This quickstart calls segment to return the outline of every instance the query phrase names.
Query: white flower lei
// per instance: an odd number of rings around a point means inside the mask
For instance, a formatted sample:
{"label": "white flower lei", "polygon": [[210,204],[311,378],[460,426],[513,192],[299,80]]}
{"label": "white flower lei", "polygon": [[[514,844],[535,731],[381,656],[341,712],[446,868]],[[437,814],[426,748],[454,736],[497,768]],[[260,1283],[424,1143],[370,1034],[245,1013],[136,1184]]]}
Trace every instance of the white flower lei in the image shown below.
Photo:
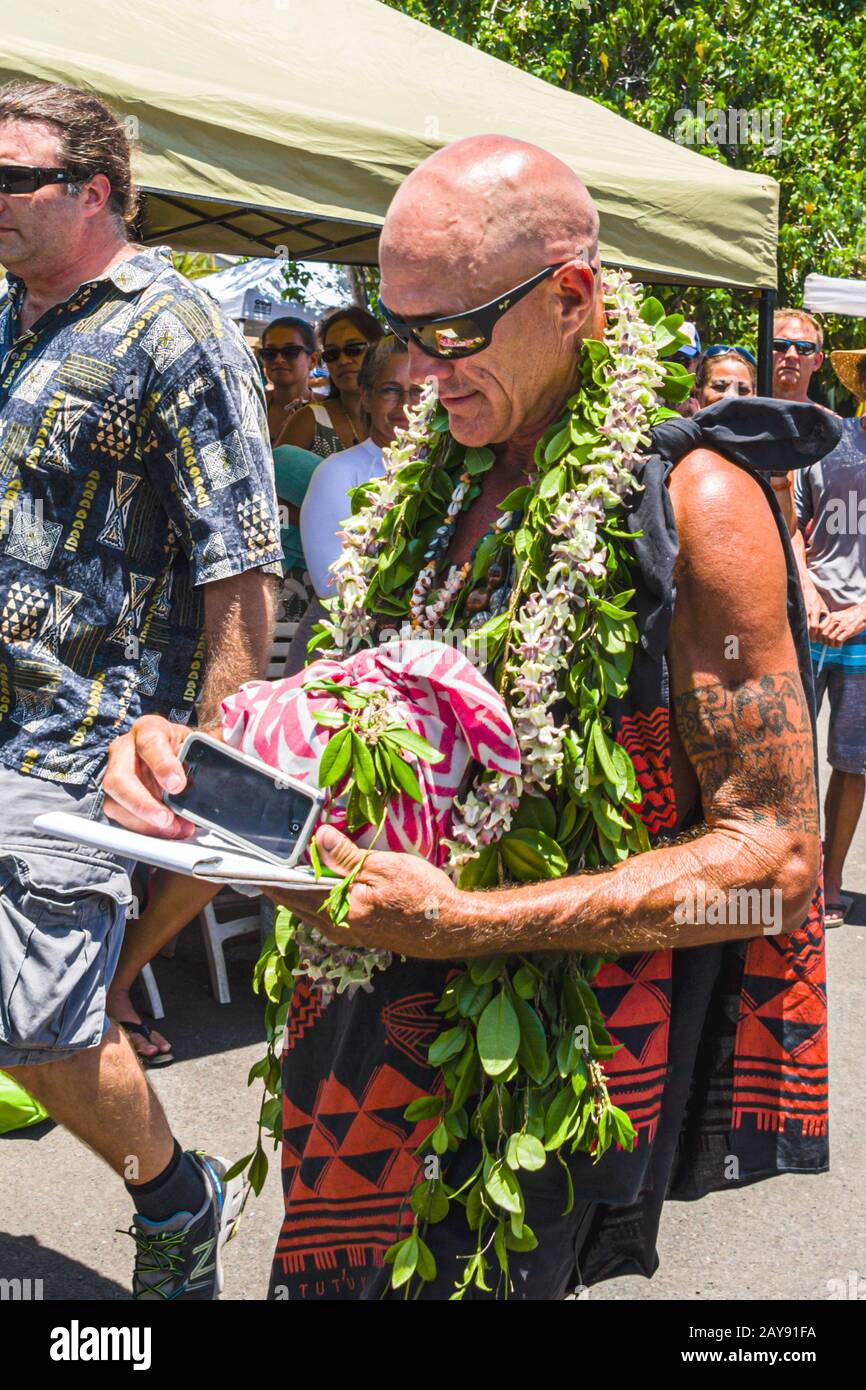
{"label": "white flower lei", "polygon": [[[642,446],[649,443],[648,418],[665,375],[659,364],[653,327],[640,317],[640,298],[626,271],[606,270],[601,278],[606,318],[605,342],[612,357],[607,373],[608,402],[601,432],[606,442],[594,448],[582,469],[582,482],[561,498],[547,528],[553,540],[545,583],[526,598],[514,619],[512,647],[507,662],[510,709],[521,754],[522,776],[479,777],[462,802],[455,803],[447,869],[455,877],[461,867],[508,832],[525,787],[537,795],[549,790],[562,766],[564,730],[555,723],[552,710],[560,698],[559,677],[574,650],[573,622],[593,584],[606,573],[606,546],[599,530],[635,483],[633,468]],[[436,382],[430,379],[391,447],[383,451],[384,476],[378,481],[372,501],[344,523],[342,552],[331,568],[336,580],[336,597],[326,603],[330,616],[323,625],[333,641],[334,655],[348,654],[373,638],[376,618],[364,605],[383,547],[382,522],[406,493],[396,474],[407,464],[424,459],[432,441],[431,424],[437,405]],[[346,962],[344,948],[334,946],[315,930],[309,942],[303,934],[300,974],[306,957],[323,988],[370,988],[370,975],[390,962],[389,953],[352,951]],[[425,611],[431,629],[443,605],[435,603]]]}

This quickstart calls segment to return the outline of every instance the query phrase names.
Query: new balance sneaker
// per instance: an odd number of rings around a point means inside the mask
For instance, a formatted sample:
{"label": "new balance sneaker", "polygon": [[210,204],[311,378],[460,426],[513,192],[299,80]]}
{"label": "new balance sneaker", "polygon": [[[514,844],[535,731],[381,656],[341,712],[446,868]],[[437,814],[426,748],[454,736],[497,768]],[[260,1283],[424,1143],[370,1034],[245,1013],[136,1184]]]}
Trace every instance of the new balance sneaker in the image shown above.
{"label": "new balance sneaker", "polygon": [[201,1169],[207,1195],[201,1209],[194,1215],[188,1211],[180,1212],[160,1222],[153,1222],[137,1213],[128,1232],[136,1242],[136,1260],[133,1282],[133,1300],[216,1300],[223,1289],[222,1248],[235,1233],[250,1186],[242,1174],[226,1184],[223,1178],[230,1165],[221,1159],[195,1151],[191,1156]]}

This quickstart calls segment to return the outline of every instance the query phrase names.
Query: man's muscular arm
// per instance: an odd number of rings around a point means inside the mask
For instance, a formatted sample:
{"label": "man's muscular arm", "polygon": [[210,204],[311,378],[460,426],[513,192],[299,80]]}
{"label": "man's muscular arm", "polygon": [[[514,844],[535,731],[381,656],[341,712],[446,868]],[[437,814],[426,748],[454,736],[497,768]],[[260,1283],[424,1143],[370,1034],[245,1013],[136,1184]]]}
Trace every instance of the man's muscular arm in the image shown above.
{"label": "man's muscular arm", "polygon": [[[759,920],[691,924],[676,919],[677,907],[702,884],[707,901],[736,889],[782,890],[782,931],[797,929],[806,916],[818,869],[818,823],[810,723],[786,615],[786,570],[776,525],[757,482],[733,464],[701,450],[679,463],[669,485],[680,537],[675,610],[669,649],[673,714],[682,745],[698,781],[707,831],[683,844],[657,848],[606,871],[483,893],[457,892],[439,871],[401,856],[372,852],[351,894],[350,933],[355,941],[419,956],[453,958],[501,952],[571,950],[630,953],[758,936],[770,924]],[[354,848],[343,842],[344,859]],[[325,861],[341,864],[340,854]]]}
{"label": "man's muscular arm", "polygon": [[673,473],[670,488],[679,534],[675,609],[669,648],[673,713],[682,744],[698,779],[708,833],[684,845],[656,849],[603,873],[488,896],[515,913],[515,937],[523,924],[533,941],[522,949],[586,949],[631,952],[761,935],[762,923],[686,924],[674,920],[683,895],[703,883],[705,893],[743,888],[781,889],[784,931],[796,928],[804,920],[817,875],[819,834],[810,722],[786,614],[786,568],[773,519],[757,483],[734,465],[702,451],[686,458]]}

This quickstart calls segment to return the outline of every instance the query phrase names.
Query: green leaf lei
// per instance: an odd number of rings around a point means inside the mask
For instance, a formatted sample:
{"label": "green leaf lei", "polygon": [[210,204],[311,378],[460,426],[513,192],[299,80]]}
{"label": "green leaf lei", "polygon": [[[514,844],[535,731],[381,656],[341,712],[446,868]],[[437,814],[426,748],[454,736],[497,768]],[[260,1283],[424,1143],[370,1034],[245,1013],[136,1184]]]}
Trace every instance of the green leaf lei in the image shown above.
{"label": "green leaf lei", "polygon": [[[630,471],[652,427],[689,394],[692,378],[679,364],[661,361],[681,344],[680,315],[666,316],[658,300],[640,302],[625,273],[605,272],[608,333],[581,345],[578,388],[536,446],[534,479],[499,503],[501,512],[520,512],[518,526],[497,536],[497,546],[513,546],[515,580],[508,608],[468,634],[465,646],[485,651],[489,672],[505,696],[520,740],[524,777],[515,787],[480,778],[455,810],[450,869],[461,888],[472,889],[601,870],[650,847],[637,809],[640,793],[630,756],[611,736],[606,701],[625,694],[637,633],[629,607],[633,534],[622,526],[622,503],[635,481]],[[537,1240],[526,1221],[521,1176],[555,1159],[561,1170],[565,1214],[574,1202],[565,1149],[600,1160],[612,1143],[631,1150],[636,1138],[628,1116],[610,1102],[602,1063],[618,1050],[607,1032],[591,982],[605,961],[602,955],[543,953],[474,960],[450,981],[437,1008],[447,1026],[429,1047],[428,1061],[441,1072],[442,1085],[406,1107],[405,1120],[430,1124],[417,1150],[420,1177],[401,1210],[400,1237],[385,1255],[393,1286],[409,1297],[437,1275],[426,1234],[457,1203],[464,1209],[470,1248],[452,1298],[461,1299],[470,1287],[509,1297],[509,1254],[534,1248]],[[386,455],[386,476],[355,490],[343,554],[335,567],[339,595],[310,645],[337,656],[376,641],[376,632],[425,611],[418,601],[418,574],[462,477],[464,509],[479,495],[478,477],[495,463],[492,449],[464,449],[447,432],[447,415],[428,398]],[[432,748],[408,747],[400,728],[375,722],[368,747],[357,707],[339,690],[346,706],[323,760],[324,782],[355,806],[353,823],[382,826],[389,798],[418,784],[410,761],[435,758]],[[265,991],[268,1055],[249,1073],[266,1081],[257,1146],[233,1171],[247,1167],[258,1192],[268,1169],[261,1131],[279,1140],[279,1045],[295,973],[326,978],[288,913],[279,908],[274,932],[255,969],[254,987]],[[453,570],[425,605],[445,632],[458,627],[471,573],[456,592]],[[472,1133],[479,1145],[479,1161],[459,1189],[448,1183],[448,1159]],[[339,987],[368,987],[369,972],[391,958],[365,963],[336,946],[332,959],[346,961]],[[339,921],[346,916],[348,887],[330,903]]]}

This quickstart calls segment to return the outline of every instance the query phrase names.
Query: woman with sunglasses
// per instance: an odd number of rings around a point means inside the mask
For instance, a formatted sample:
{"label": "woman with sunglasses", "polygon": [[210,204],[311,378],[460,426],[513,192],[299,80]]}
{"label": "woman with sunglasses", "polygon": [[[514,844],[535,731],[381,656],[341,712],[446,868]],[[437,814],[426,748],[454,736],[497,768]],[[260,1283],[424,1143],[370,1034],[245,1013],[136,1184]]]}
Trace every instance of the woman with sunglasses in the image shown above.
{"label": "woman with sunglasses", "polygon": [[293,414],[277,442],[311,451],[323,458],[358,444],[367,437],[368,431],[363,419],[358,376],[367,347],[381,338],[384,331],[378,320],[366,310],[352,305],[338,307],[327,314],[319,324],[320,359],[328,368],[331,381],[330,395],[323,401],[312,403]]}
{"label": "woman with sunglasses", "polygon": [[695,385],[701,409],[728,397],[746,397],[756,395],[757,365],[754,356],[748,349],[720,344],[707,348],[698,363]]}
{"label": "woman with sunglasses", "polygon": [[282,316],[271,321],[264,330],[259,355],[268,385],[268,424],[270,440],[273,445],[287,424],[287,412],[292,412],[310,400],[309,375],[318,362],[315,331],[312,325],[300,317]]}

